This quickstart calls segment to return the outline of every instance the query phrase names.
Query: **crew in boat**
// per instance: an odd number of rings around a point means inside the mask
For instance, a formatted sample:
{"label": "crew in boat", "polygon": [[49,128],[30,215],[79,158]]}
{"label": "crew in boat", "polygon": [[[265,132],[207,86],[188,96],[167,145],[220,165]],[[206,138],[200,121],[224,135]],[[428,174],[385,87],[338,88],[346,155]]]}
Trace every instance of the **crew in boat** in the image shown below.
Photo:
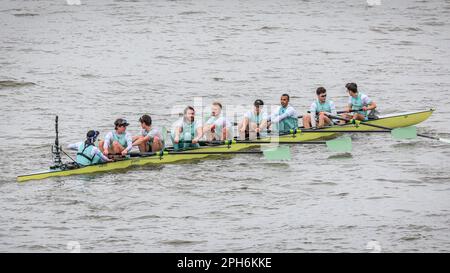
{"label": "crew in boat", "polygon": [[164,147],[164,141],[162,131],[154,126],[152,126],[152,120],[149,115],[145,114],[139,120],[142,129],[140,135],[132,137],[133,146],[138,146],[141,153],[146,152],[154,152],[162,150]]}
{"label": "crew in boat", "polygon": [[332,115],[336,116],[337,114],[335,105],[332,100],[327,100],[327,90],[323,87],[318,87],[316,91],[317,99],[313,101],[310,107],[309,114],[303,115],[303,126],[307,129],[313,127],[322,128],[329,125],[334,125],[334,121],[326,115]]}
{"label": "crew in boat", "polygon": [[195,119],[195,109],[191,106],[187,106],[183,112],[183,117],[176,121],[172,127],[171,134],[174,150],[186,149],[191,148],[199,148],[199,141],[203,135],[203,129],[202,122]]}
{"label": "crew in boat", "polygon": [[232,123],[223,115],[222,110],[222,104],[219,102],[214,102],[211,106],[211,117],[207,120],[205,125],[203,127],[203,132],[206,137],[207,141],[222,140],[229,140],[233,138],[232,129]]}
{"label": "crew in boat", "polygon": [[94,130],[89,130],[86,136],[86,140],[76,143],[68,145],[68,149],[75,150],[77,151],[76,162],[82,166],[86,166],[100,163],[104,162],[108,162],[113,161],[105,156],[95,145],[96,140],[99,135],[99,132]]}
{"label": "crew in boat", "polygon": [[103,149],[102,153],[108,156],[109,154],[126,156],[130,152],[132,148],[132,138],[130,134],[126,130],[129,124],[126,120],[122,118],[118,118],[114,123],[115,127],[115,130],[110,132],[105,136],[105,140],[99,142],[99,147]]}
{"label": "crew in boat", "polygon": [[[347,119],[353,119],[363,121],[367,121],[369,118],[370,111],[373,111],[377,106],[375,102],[365,94],[359,92],[356,83],[347,83],[345,87],[346,87],[349,97],[348,104],[345,110],[348,113],[344,113],[342,116]],[[345,121],[341,122],[345,124]]]}
{"label": "crew in boat", "polygon": [[245,139],[247,132],[250,139],[254,139],[257,135],[264,135],[267,133],[268,117],[267,113],[264,110],[264,103],[260,98],[254,101],[252,110],[250,110],[244,114],[244,117],[238,127],[240,139]]}
{"label": "crew in boat", "polygon": [[298,129],[298,113],[293,107],[289,105],[290,97],[288,94],[283,94],[280,99],[280,105],[270,117],[270,124],[272,131],[279,132],[277,133],[282,134],[289,133],[293,129]]}

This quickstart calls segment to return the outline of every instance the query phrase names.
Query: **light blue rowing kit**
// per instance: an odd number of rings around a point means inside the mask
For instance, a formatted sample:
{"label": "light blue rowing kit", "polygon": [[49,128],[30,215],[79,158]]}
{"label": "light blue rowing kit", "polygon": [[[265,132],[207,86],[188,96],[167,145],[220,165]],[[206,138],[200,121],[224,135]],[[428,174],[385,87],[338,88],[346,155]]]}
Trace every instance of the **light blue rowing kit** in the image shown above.
{"label": "light blue rowing kit", "polygon": [[228,138],[231,140],[233,137],[232,126],[228,119],[222,115],[218,115],[220,116],[211,116],[206,122],[206,124],[211,125],[215,125],[214,134],[214,139],[217,140],[225,140],[223,139],[222,138],[222,129],[224,128],[228,128],[229,133]]}
{"label": "light blue rowing kit", "polygon": [[[336,108],[332,100],[327,100],[323,103],[322,104],[319,100],[315,100],[310,106],[311,124],[312,127],[316,127],[319,117],[319,113],[322,112],[333,115],[337,116]],[[334,120],[331,121],[335,122]]]}
{"label": "light blue rowing kit", "polygon": [[357,97],[355,98],[354,99],[351,95],[348,102],[351,107],[352,110],[359,110],[354,112],[362,115],[365,116],[365,120],[368,120],[369,111],[362,111],[361,109],[365,106],[367,106],[371,104],[372,102],[372,100],[366,95],[362,93],[358,93]]}
{"label": "light blue rowing kit", "polygon": [[132,139],[131,135],[127,132],[126,132],[122,134],[117,134],[116,130],[108,133],[105,137],[104,145],[104,149],[109,149],[112,145],[113,142],[116,141],[129,152],[131,151],[132,147]]}
{"label": "light blue rowing kit", "polygon": [[293,129],[298,129],[298,112],[291,106],[286,107],[279,106],[276,110],[274,114],[271,115],[272,130],[283,134],[284,133],[288,133]]}
{"label": "light blue rowing kit", "polygon": [[[186,118],[182,117],[180,119],[175,122],[172,128],[171,135],[173,145],[175,150],[185,149],[190,148],[197,148],[201,146],[197,143],[195,144],[187,142],[190,141],[197,137],[197,131],[198,129],[203,127],[201,122],[196,120],[192,122],[187,123],[185,119]],[[179,136],[179,143],[174,143],[175,133],[179,128],[182,128],[182,131]]]}
{"label": "light blue rowing kit", "polygon": [[77,156],[75,161],[79,164],[85,166],[96,164],[103,162],[106,162],[108,159],[96,146],[92,145],[86,145],[85,142],[79,142],[72,144],[68,145],[68,149],[75,150],[77,150]]}

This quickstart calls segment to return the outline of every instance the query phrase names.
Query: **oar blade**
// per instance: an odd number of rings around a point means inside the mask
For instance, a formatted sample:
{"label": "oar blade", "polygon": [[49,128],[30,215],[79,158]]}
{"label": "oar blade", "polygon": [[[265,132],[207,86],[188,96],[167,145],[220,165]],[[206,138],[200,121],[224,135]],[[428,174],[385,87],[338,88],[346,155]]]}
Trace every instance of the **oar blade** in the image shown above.
{"label": "oar blade", "polygon": [[291,160],[291,155],[289,146],[278,146],[276,147],[263,150],[263,153],[265,157],[267,160],[278,161],[287,160]]}
{"label": "oar blade", "polygon": [[414,126],[410,126],[408,127],[404,127],[393,129],[391,132],[392,137],[395,139],[413,139],[417,138],[417,128]]}
{"label": "oar blade", "polygon": [[335,152],[339,152],[344,153],[353,151],[352,150],[352,141],[350,137],[348,136],[344,136],[346,137],[340,137],[326,142],[327,148],[331,151]]}

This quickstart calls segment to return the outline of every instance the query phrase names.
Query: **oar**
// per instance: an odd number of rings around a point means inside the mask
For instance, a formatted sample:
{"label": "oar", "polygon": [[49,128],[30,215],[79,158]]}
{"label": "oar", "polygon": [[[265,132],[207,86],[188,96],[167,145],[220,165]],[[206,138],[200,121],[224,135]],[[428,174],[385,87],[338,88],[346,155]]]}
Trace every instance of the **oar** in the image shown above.
{"label": "oar", "polygon": [[167,155],[209,155],[244,154],[263,154],[267,160],[291,160],[291,155],[290,150],[288,146],[280,146],[276,147],[267,149],[260,151],[201,151],[195,152],[195,150],[179,151],[175,152],[171,151],[165,151],[142,153],[130,153],[129,156],[134,157],[162,156]]}
{"label": "oar", "polygon": [[[199,143],[204,144],[221,145],[244,144],[292,144],[296,145],[321,144],[325,144],[330,151],[337,152],[351,152],[352,148],[352,141],[350,137],[342,137],[326,141],[283,141],[257,140],[254,141],[250,140],[239,140],[233,139],[235,140],[215,141],[199,141]],[[193,143],[190,141],[181,141],[184,143]]]}
{"label": "oar", "polygon": [[[346,119],[341,117],[330,115],[328,115],[330,118],[342,120],[349,122],[356,125],[362,124],[363,125],[372,127],[386,130],[391,132],[392,137],[395,139],[414,139],[418,136],[431,139],[437,140],[446,143],[450,143],[450,139],[441,138],[417,133],[417,128],[414,126],[403,127],[397,128],[391,128],[374,124],[368,123],[361,121],[353,119]],[[366,131],[369,132],[371,131]]]}

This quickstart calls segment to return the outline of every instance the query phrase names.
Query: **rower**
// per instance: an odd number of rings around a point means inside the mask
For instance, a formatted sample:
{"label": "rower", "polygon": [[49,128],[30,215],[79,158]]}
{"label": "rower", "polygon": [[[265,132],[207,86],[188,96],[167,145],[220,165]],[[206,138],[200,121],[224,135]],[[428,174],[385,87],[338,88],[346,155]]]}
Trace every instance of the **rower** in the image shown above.
{"label": "rower", "polygon": [[191,148],[198,148],[199,146],[198,142],[203,135],[203,129],[201,121],[195,120],[195,111],[192,106],[188,106],[184,109],[183,116],[179,120],[174,123],[173,128],[171,134],[174,150],[184,149]]}
{"label": "rower", "polygon": [[327,98],[326,88],[322,87],[318,87],[316,91],[317,99],[311,104],[310,109],[310,115],[304,115],[303,120],[303,124],[304,128],[309,129],[307,128],[315,127],[322,128],[327,125],[332,125],[334,124],[333,120],[328,117],[326,114],[337,115],[336,109],[333,101],[325,99]]}
{"label": "rower", "polygon": [[111,153],[116,155],[120,154],[123,156],[127,155],[132,148],[132,138],[130,134],[125,130],[129,124],[125,119],[119,118],[114,122],[115,130],[110,132],[105,136],[105,140],[99,142],[99,146],[103,149],[103,153],[107,156]]}
{"label": "rower", "polygon": [[[343,117],[347,119],[353,119],[363,121],[368,121],[369,112],[373,110],[377,107],[376,103],[373,101],[366,95],[362,93],[358,92],[357,85],[356,83],[347,83],[345,87],[347,88],[349,95],[348,105],[345,110],[348,113],[353,112],[353,114],[343,114]],[[342,123],[346,123],[343,120]]]}
{"label": "rower", "polygon": [[95,145],[96,140],[99,135],[99,131],[90,130],[87,134],[85,142],[80,142],[68,145],[68,149],[77,150],[77,156],[75,161],[80,165],[85,166],[96,164],[104,162],[108,162],[113,161],[105,156]]}
{"label": "rower", "polygon": [[257,135],[261,134],[265,134],[267,131],[267,122],[268,118],[267,113],[263,111],[264,103],[261,99],[256,99],[253,105],[253,110],[246,112],[243,119],[238,127],[240,139],[245,139],[248,132],[250,139],[254,139]]}
{"label": "rower", "polygon": [[203,132],[208,140],[208,141],[219,140],[227,140],[232,139],[232,127],[231,123],[222,113],[222,105],[218,102],[213,102],[211,108],[211,116],[206,122],[203,128]]}
{"label": "rower", "polygon": [[280,133],[289,133],[291,130],[298,129],[298,113],[293,107],[289,105],[290,98],[288,94],[283,94],[280,99],[281,106],[279,106],[276,110],[270,117],[270,121],[271,129]]}
{"label": "rower", "polygon": [[162,131],[152,125],[152,120],[149,115],[145,114],[139,120],[142,129],[141,134],[132,138],[133,146],[138,146],[141,153],[146,152],[154,152],[162,150],[164,147],[164,140],[161,132]]}

